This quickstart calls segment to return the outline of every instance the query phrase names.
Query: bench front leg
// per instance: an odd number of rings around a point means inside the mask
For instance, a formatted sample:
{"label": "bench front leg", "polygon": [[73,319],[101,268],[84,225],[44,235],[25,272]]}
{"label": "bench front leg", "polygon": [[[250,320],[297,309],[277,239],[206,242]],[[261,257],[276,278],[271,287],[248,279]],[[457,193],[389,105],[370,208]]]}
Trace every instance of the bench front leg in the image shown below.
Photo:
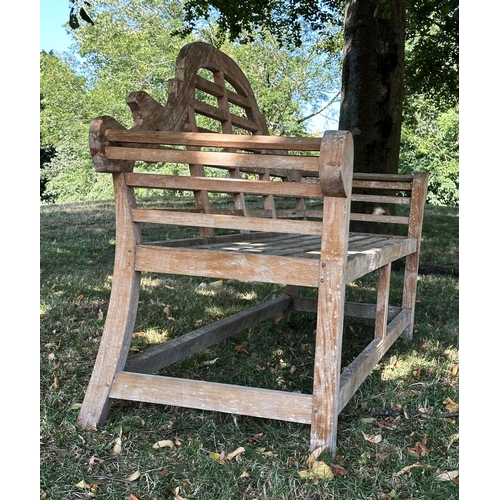
{"label": "bench front leg", "polygon": [[140,285],[141,273],[135,270],[135,248],[141,237],[138,226],[131,220],[131,208],[135,207],[135,199],[132,190],[126,186],[123,173],[113,173],[116,205],[116,240],[115,261],[112,288],[107,316],[99,349],[92,374],[78,418],[79,425],[85,429],[95,428],[104,423],[108,415],[111,402],[109,395],[116,373],[123,370],[128,354],[137,313]]}

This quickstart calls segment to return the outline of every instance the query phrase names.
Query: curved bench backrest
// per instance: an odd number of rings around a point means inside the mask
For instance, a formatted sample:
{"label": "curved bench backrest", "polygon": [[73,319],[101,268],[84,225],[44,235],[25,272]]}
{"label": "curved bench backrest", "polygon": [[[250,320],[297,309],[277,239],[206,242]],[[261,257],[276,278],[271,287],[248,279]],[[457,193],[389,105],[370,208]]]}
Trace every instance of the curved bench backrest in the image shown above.
{"label": "curved bench backrest", "polygon": [[134,129],[196,132],[203,131],[230,133],[245,133],[269,135],[265,119],[259,108],[253,91],[244,73],[230,57],[211,45],[201,42],[196,42],[184,46],[179,53],[176,62],[175,78],[168,81],[169,88],[167,104],[163,107],[144,92],[132,92],[127,99],[134,118]]}

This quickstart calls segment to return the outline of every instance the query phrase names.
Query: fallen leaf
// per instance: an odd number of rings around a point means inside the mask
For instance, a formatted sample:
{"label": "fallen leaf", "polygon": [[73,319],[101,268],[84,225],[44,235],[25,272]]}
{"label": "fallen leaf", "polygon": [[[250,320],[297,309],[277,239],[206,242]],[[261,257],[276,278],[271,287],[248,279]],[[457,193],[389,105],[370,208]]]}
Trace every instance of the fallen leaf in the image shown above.
{"label": "fallen leaf", "polygon": [[340,475],[345,476],[347,475],[347,470],[343,467],[340,465],[334,463],[330,465],[330,467],[335,476],[336,475]]}
{"label": "fallen leaf", "polygon": [[381,461],[385,460],[390,457],[389,453],[383,452],[379,453],[376,453],[375,457],[376,459]]}
{"label": "fallen leaf", "polygon": [[447,440],[448,442],[448,448],[455,442],[459,440],[459,434],[457,433],[449,436]]}
{"label": "fallen leaf", "polygon": [[391,490],[389,493],[385,494],[378,494],[377,496],[377,500],[389,500],[395,497],[396,496],[396,492],[395,490]]}
{"label": "fallen leaf", "polygon": [[446,408],[449,413],[455,413],[459,412],[459,404],[454,402],[451,398],[447,397],[443,402]]}
{"label": "fallen leaf", "polygon": [[225,463],[225,453],[224,451],[221,453],[213,452],[209,454],[209,458],[214,461],[220,464],[220,465],[224,465]]}
{"label": "fallen leaf", "polygon": [[247,471],[243,471],[243,472],[240,476],[240,478],[246,478],[250,477],[249,473]]}
{"label": "fallen leaf", "polygon": [[334,475],[331,469],[325,462],[321,461],[315,461],[312,465],[310,470],[299,471],[299,476],[303,479],[311,479],[316,481],[320,480],[324,480],[333,479]]}
{"label": "fallen leaf", "polygon": [[76,484],[75,483],[75,487],[82,489],[90,489],[91,485],[87,483],[83,480]]}
{"label": "fallen leaf", "polygon": [[319,457],[323,451],[327,448],[326,444],[325,446],[319,447],[314,450],[309,456],[305,464],[312,468],[313,463],[316,462]]}
{"label": "fallen leaf", "polygon": [[455,378],[458,372],[459,365],[458,364],[454,364],[456,365],[453,365],[450,371],[450,376]]}
{"label": "fallen leaf", "polygon": [[397,357],[394,355],[390,357],[388,364],[390,366],[395,366],[397,362]]}
{"label": "fallen leaf", "polygon": [[57,390],[59,387],[59,378],[56,376],[53,383],[50,387],[50,390]]}
{"label": "fallen leaf", "polygon": [[164,448],[167,447],[171,449],[175,449],[175,445],[173,441],[171,440],[159,440],[161,441],[157,441],[153,446],[154,449]]}
{"label": "fallen leaf", "polygon": [[459,470],[455,470],[451,471],[446,471],[442,473],[436,475],[436,479],[439,481],[453,481],[458,478],[459,474]]}
{"label": "fallen leaf", "polygon": [[236,457],[245,452],[245,448],[243,447],[238,447],[237,449],[227,455],[227,460],[231,460]]}
{"label": "fallen leaf", "polygon": [[207,366],[214,365],[219,359],[218,357],[211,360],[204,361],[200,363],[203,366]]}
{"label": "fallen leaf", "polygon": [[243,345],[237,345],[236,347],[235,345],[235,350],[240,353],[243,353],[247,355],[250,355],[250,353],[247,346]]}
{"label": "fallen leaf", "polygon": [[382,436],[380,435],[368,435],[363,432],[362,433],[365,440],[375,444],[380,443],[382,440]]}
{"label": "fallen leaf", "polygon": [[182,497],[179,493],[180,487],[176,487],[174,492],[175,494],[175,500],[187,500],[186,498]]}
{"label": "fallen leaf", "polygon": [[209,287],[214,288],[221,287],[223,284],[223,280],[216,280],[218,281],[211,282],[209,285]]}
{"label": "fallen leaf", "polygon": [[140,471],[138,470],[136,471],[127,477],[123,479],[126,481],[130,481],[130,482],[134,481],[140,477],[141,475]]}
{"label": "fallen leaf", "polygon": [[424,440],[421,441],[423,442],[418,442],[412,447],[408,447],[407,450],[409,454],[413,456],[418,458],[426,456],[429,452],[429,450],[426,445]]}
{"label": "fallen leaf", "polygon": [[114,446],[111,454],[114,456],[120,455],[122,450],[122,442],[121,437],[117,437],[119,438],[116,438]]}
{"label": "fallen leaf", "polygon": [[97,489],[97,484],[95,483],[90,483],[92,484],[87,483],[83,480],[81,481],[74,486],[81,489],[83,489],[88,490],[92,492],[95,492]]}
{"label": "fallen leaf", "polygon": [[395,473],[393,477],[397,477],[403,474],[408,472],[412,469],[418,467],[426,467],[426,465],[422,463],[418,462],[415,463],[409,466],[404,467],[403,469],[396,473]]}

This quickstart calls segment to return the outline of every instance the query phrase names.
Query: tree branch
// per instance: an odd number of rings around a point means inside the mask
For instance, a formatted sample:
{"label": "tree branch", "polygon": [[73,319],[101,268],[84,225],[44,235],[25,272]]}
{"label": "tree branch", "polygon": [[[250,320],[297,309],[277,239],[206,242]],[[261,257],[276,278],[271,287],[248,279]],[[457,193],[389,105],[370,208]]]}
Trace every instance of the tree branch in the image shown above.
{"label": "tree branch", "polygon": [[297,121],[298,125],[299,124],[319,114],[329,107],[332,104],[336,101],[340,94],[340,90],[327,104],[317,111],[309,115],[298,120]]}

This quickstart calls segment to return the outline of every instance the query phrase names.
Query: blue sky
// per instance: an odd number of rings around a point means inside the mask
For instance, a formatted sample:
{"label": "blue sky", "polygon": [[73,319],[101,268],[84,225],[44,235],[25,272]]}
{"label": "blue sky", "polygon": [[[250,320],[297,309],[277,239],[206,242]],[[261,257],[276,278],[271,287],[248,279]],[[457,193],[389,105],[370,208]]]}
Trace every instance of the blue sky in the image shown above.
{"label": "blue sky", "polygon": [[67,49],[72,38],[66,33],[64,25],[68,20],[69,16],[69,4],[68,0],[40,0],[40,50],[44,50],[47,52],[51,50],[61,52]]}

